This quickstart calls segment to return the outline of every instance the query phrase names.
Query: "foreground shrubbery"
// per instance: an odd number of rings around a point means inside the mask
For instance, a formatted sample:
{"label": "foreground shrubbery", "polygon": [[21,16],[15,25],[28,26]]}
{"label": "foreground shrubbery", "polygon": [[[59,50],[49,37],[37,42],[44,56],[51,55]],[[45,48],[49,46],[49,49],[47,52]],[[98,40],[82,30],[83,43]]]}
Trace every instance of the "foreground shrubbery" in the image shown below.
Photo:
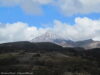
{"label": "foreground shrubbery", "polygon": [[26,53],[22,52],[20,53],[12,53],[0,54],[0,71],[5,72],[3,71],[8,72],[6,71],[11,72],[32,72],[33,74],[34,75],[100,75],[100,67],[97,65],[99,65],[97,61],[93,60],[91,60],[77,56],[78,57],[74,56],[70,56],[60,53],[56,52],[44,53]]}

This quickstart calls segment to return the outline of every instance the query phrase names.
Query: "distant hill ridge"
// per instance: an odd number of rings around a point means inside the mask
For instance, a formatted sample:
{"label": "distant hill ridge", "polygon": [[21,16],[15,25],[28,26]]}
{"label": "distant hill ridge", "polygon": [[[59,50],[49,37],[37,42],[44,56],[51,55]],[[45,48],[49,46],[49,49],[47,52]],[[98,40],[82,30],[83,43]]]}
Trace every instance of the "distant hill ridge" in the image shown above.
{"label": "distant hill ridge", "polygon": [[62,47],[53,43],[47,42],[34,43],[26,41],[23,41],[19,42],[14,42],[8,43],[0,44],[0,53],[11,52],[17,52],[22,51],[31,52],[44,51],[55,51],[63,49],[62,48]]}
{"label": "distant hill ridge", "polygon": [[57,44],[63,47],[81,47],[86,49],[99,48],[100,48],[100,41],[95,41],[91,39],[80,41],[75,42],[75,41],[70,40],[66,40],[66,39],[62,37],[57,34],[50,31],[51,32],[47,32],[31,40],[31,42],[35,42],[33,43],[40,42],[49,42]]}

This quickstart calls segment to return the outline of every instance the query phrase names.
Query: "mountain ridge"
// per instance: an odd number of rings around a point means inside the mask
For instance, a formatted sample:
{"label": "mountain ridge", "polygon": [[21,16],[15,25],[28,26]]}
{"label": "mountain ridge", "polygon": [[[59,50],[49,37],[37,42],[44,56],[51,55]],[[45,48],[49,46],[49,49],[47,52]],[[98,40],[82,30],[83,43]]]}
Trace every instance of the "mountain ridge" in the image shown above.
{"label": "mountain ridge", "polygon": [[44,34],[37,37],[31,40],[31,42],[51,42],[59,45],[63,47],[81,47],[87,49],[96,48],[100,48],[100,41],[95,41],[91,39],[89,39],[81,41],[76,41],[68,40],[60,36],[59,35],[52,32],[48,32],[44,33]]}

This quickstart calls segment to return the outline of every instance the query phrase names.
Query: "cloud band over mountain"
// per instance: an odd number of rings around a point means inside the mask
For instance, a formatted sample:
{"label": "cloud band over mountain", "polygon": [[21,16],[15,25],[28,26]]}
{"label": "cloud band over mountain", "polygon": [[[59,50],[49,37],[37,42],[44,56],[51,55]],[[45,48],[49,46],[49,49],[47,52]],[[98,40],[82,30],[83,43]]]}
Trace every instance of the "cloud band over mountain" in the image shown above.
{"label": "cloud band over mountain", "polygon": [[31,40],[36,37],[44,33],[49,30],[50,30],[56,33],[60,33],[58,34],[64,37],[64,38],[70,40],[68,39],[75,41],[77,41],[89,39],[100,40],[100,34],[99,36],[100,30],[100,20],[93,20],[89,18],[86,17],[82,18],[79,17],[75,19],[75,23],[74,25],[70,25],[66,23],[64,23],[58,20],[55,20],[53,23],[53,27],[42,28],[38,28],[34,26],[31,26],[31,27],[26,23],[19,22],[11,24],[2,24],[1,22],[0,27],[0,41],[1,43],[6,42],[20,41]]}

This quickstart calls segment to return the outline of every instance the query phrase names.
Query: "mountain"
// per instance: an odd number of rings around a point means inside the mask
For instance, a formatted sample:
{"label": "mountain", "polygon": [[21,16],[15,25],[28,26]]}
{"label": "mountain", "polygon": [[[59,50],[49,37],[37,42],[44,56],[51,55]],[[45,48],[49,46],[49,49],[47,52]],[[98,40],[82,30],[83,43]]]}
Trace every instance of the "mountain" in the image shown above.
{"label": "mountain", "polygon": [[100,48],[100,41],[95,41],[91,39],[80,41],[74,42],[76,41],[68,40],[62,37],[57,34],[54,33],[50,31],[47,32],[31,40],[31,42],[36,42],[34,43],[39,42],[49,42],[57,44],[63,47],[81,47],[86,49],[99,48]]}
{"label": "mountain", "polygon": [[87,40],[79,41],[75,42],[75,47],[81,47],[86,49],[99,48],[100,48],[100,41],[95,41],[91,39],[89,39]]}
{"label": "mountain", "polygon": [[57,34],[56,34],[53,32],[49,31],[44,34],[37,37],[31,40],[33,41],[30,42],[51,42],[62,46],[64,47],[68,46],[66,47],[73,47],[73,41],[69,40],[66,40],[66,39],[62,37]]}
{"label": "mountain", "polygon": [[[91,39],[87,39],[89,40],[78,41],[76,42],[72,42],[71,46],[72,45],[71,47],[79,47],[87,49],[100,48],[100,41],[95,41]],[[64,47],[69,47],[67,46],[69,43],[68,41],[67,44],[64,45]]]}
{"label": "mountain", "polygon": [[60,41],[61,40],[65,40],[65,39],[58,35],[52,32],[46,32],[46,33],[33,39],[32,42],[56,42],[54,41],[59,40]]}
{"label": "mountain", "polygon": [[86,49],[99,48],[100,48],[100,41],[89,41],[91,42],[84,43],[81,45],[79,46],[85,48]]}
{"label": "mountain", "polygon": [[46,42],[38,43],[33,43],[26,41],[22,41],[18,42],[14,42],[8,43],[0,44],[0,53],[11,52],[18,52],[22,51],[29,52],[33,52],[44,51],[42,52],[46,51],[44,52],[48,51],[52,51],[61,50],[62,48],[62,47],[53,43]]}

